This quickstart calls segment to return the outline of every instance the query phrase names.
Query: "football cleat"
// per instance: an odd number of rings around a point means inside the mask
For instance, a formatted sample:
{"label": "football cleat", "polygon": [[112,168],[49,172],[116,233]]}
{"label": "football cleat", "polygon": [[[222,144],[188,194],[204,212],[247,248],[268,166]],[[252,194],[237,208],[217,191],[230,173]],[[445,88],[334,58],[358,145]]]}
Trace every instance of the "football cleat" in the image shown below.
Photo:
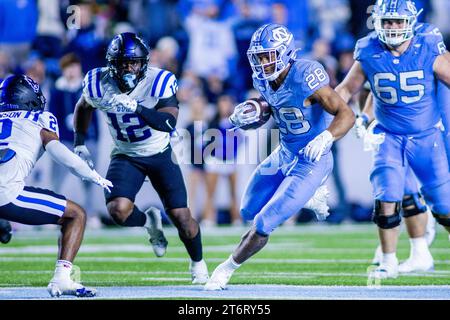
{"label": "football cleat", "polygon": [[189,269],[191,273],[192,280],[192,284],[204,284],[208,281],[209,277],[207,266],[204,260],[202,259],[201,261],[197,262],[195,262],[191,260]]}
{"label": "football cleat", "polygon": [[70,279],[64,281],[60,280],[56,280],[52,279],[48,285],[47,289],[49,293],[52,297],[59,297],[63,295],[70,295],[80,297],[92,297],[96,296],[96,290],[92,288],[88,288],[79,283],[75,282]]}
{"label": "football cleat", "polygon": [[234,270],[225,266],[225,262],[216,267],[216,268],[212,274],[210,279],[207,282],[204,287],[204,290],[210,291],[214,291],[225,290],[228,283],[234,271]]}
{"label": "football cleat", "polygon": [[7,220],[1,219],[0,220],[0,242],[4,244],[6,244],[11,240],[12,234],[12,230],[11,225]]}
{"label": "football cleat", "polygon": [[380,279],[397,278],[398,276],[398,264],[380,264],[379,266],[369,272],[368,278],[371,279]]}
{"label": "football cleat", "polygon": [[318,221],[324,221],[329,215],[329,207],[327,204],[327,200],[330,194],[326,185],[323,185],[318,188],[313,196],[304,206],[305,209],[313,210],[316,216]]}
{"label": "football cleat", "polygon": [[434,261],[431,253],[427,250],[419,253],[421,254],[411,254],[409,258],[404,262],[400,264],[398,270],[400,273],[419,272],[427,272],[434,271]]}
{"label": "football cleat", "polygon": [[378,245],[376,249],[374,257],[372,261],[372,264],[375,265],[380,265],[380,264],[382,260],[383,255],[381,245]]}
{"label": "football cleat", "polygon": [[149,235],[150,235],[149,242],[151,243],[154,252],[157,257],[162,257],[166,253],[168,242],[164,235],[163,231],[161,213],[158,209],[154,207],[149,207],[145,212],[150,222],[150,227],[146,228]]}

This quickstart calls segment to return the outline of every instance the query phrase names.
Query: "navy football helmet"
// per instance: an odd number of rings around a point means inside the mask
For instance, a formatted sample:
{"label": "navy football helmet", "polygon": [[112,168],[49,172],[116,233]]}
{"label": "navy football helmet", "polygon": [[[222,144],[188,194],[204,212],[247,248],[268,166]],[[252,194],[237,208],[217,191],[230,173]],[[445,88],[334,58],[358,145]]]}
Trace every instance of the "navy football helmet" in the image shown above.
{"label": "navy football helmet", "polygon": [[[380,41],[392,47],[397,47],[414,36],[414,28],[418,17],[423,10],[418,11],[413,1],[409,0],[378,0],[374,7],[372,15],[374,22],[375,30]],[[398,23],[403,26],[400,28],[386,28],[385,22],[394,20],[398,20]]]}
{"label": "navy football helmet", "polygon": [[270,24],[266,24],[257,29],[253,35],[247,53],[248,58],[254,74],[257,79],[272,81],[276,79],[288,66],[290,61],[296,57],[296,50],[292,33],[284,26],[272,23]]}
{"label": "navy football helmet", "polygon": [[0,112],[18,110],[39,111],[43,111],[46,104],[46,100],[39,85],[31,78],[25,75],[11,75],[4,80],[0,85]]}
{"label": "navy football helmet", "polygon": [[142,39],[133,33],[127,32],[115,36],[109,45],[106,56],[108,68],[111,75],[118,82],[121,89],[127,91],[131,90],[144,78],[148,63],[149,49]]}

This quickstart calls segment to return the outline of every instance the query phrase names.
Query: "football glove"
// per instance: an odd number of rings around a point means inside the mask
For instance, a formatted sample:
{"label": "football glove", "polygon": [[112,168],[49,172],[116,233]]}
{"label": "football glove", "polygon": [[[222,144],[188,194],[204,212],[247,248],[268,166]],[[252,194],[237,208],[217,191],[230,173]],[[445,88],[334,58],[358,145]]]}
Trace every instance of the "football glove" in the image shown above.
{"label": "football glove", "polygon": [[313,162],[320,160],[323,153],[333,143],[334,139],[333,135],[327,130],[325,130],[306,145],[306,147],[300,151],[308,161]]}
{"label": "football glove", "polygon": [[366,135],[364,137],[364,151],[377,151],[379,150],[379,146],[384,142],[385,138],[385,134],[384,132],[380,133],[377,134],[373,132],[373,129],[377,123],[375,120],[368,128],[367,131]]}
{"label": "football glove", "polygon": [[356,118],[355,125],[354,125],[356,137],[359,139],[363,139],[367,132],[368,119],[367,115],[363,114]]}
{"label": "football glove", "polygon": [[135,112],[137,108],[138,104],[137,101],[126,94],[115,94],[108,102],[112,108],[121,107],[119,106],[126,108],[128,112]]}
{"label": "football glove", "polygon": [[92,182],[98,185],[110,193],[111,193],[110,187],[111,189],[113,186],[112,182],[104,178],[100,175],[94,170],[93,169],[93,174],[94,176],[91,181]]}
{"label": "football glove", "polygon": [[91,155],[89,151],[85,145],[79,145],[74,147],[74,153],[77,155],[88,164],[88,165],[92,170],[94,167],[94,163],[92,159]]}
{"label": "football glove", "polygon": [[236,106],[233,113],[229,118],[230,122],[237,128],[250,124],[251,124],[258,121],[258,115],[256,110],[255,110],[251,112],[243,113],[249,109],[245,107],[249,104],[245,102],[242,102]]}

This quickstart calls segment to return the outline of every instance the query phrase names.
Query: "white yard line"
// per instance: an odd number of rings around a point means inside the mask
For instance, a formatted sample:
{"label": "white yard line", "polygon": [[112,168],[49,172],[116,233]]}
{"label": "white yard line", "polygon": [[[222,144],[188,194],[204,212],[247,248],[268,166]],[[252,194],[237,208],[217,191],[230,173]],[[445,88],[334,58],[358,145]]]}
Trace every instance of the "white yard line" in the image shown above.
{"label": "white yard line", "polygon": [[[264,248],[264,252],[299,252],[313,254],[334,254],[367,253],[371,258],[375,250],[375,247],[359,248],[316,248],[311,243],[303,242],[286,242],[284,243],[270,243]],[[132,252],[141,253],[151,253],[151,249],[150,245],[138,244],[83,244],[80,249],[80,253]],[[0,255],[15,254],[56,254],[58,249],[56,245],[31,245],[20,247],[0,247]],[[203,249],[205,253],[210,253],[231,252],[236,248],[236,244],[230,245],[204,245]],[[180,246],[169,246],[167,251],[177,253],[185,253],[186,249]],[[450,248],[431,248],[432,253],[447,253],[450,257]]]}

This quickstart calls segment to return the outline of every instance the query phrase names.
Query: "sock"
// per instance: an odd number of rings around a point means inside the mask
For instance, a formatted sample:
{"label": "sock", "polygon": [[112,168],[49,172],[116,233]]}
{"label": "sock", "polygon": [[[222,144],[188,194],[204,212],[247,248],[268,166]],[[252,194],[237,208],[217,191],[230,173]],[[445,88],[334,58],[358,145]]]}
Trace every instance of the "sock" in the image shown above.
{"label": "sock", "polygon": [[427,241],[425,237],[418,237],[416,238],[412,238],[410,239],[411,249],[411,253],[418,253],[427,252],[428,250],[428,246]]}
{"label": "sock", "polygon": [[132,212],[128,218],[123,222],[122,226],[132,227],[136,227],[140,226],[141,227],[145,225],[146,224],[147,216],[135,206],[134,207]]}
{"label": "sock", "polygon": [[59,279],[64,280],[70,279],[70,276],[72,268],[72,264],[70,261],[64,260],[57,260],[54,274],[53,278],[55,279]]}
{"label": "sock", "polygon": [[187,239],[183,238],[180,234],[180,238],[182,242],[183,242],[190,257],[193,262],[198,262],[202,260],[203,258],[202,251],[201,234],[200,229],[199,227],[197,235],[193,238],[191,239]]}
{"label": "sock", "polygon": [[234,271],[234,270],[238,269],[241,265],[241,264],[236,263],[233,258],[231,254],[228,259],[224,262],[224,266]]}
{"label": "sock", "polygon": [[383,253],[382,264],[398,264],[398,261],[396,257],[396,253],[394,252],[392,253]]}

